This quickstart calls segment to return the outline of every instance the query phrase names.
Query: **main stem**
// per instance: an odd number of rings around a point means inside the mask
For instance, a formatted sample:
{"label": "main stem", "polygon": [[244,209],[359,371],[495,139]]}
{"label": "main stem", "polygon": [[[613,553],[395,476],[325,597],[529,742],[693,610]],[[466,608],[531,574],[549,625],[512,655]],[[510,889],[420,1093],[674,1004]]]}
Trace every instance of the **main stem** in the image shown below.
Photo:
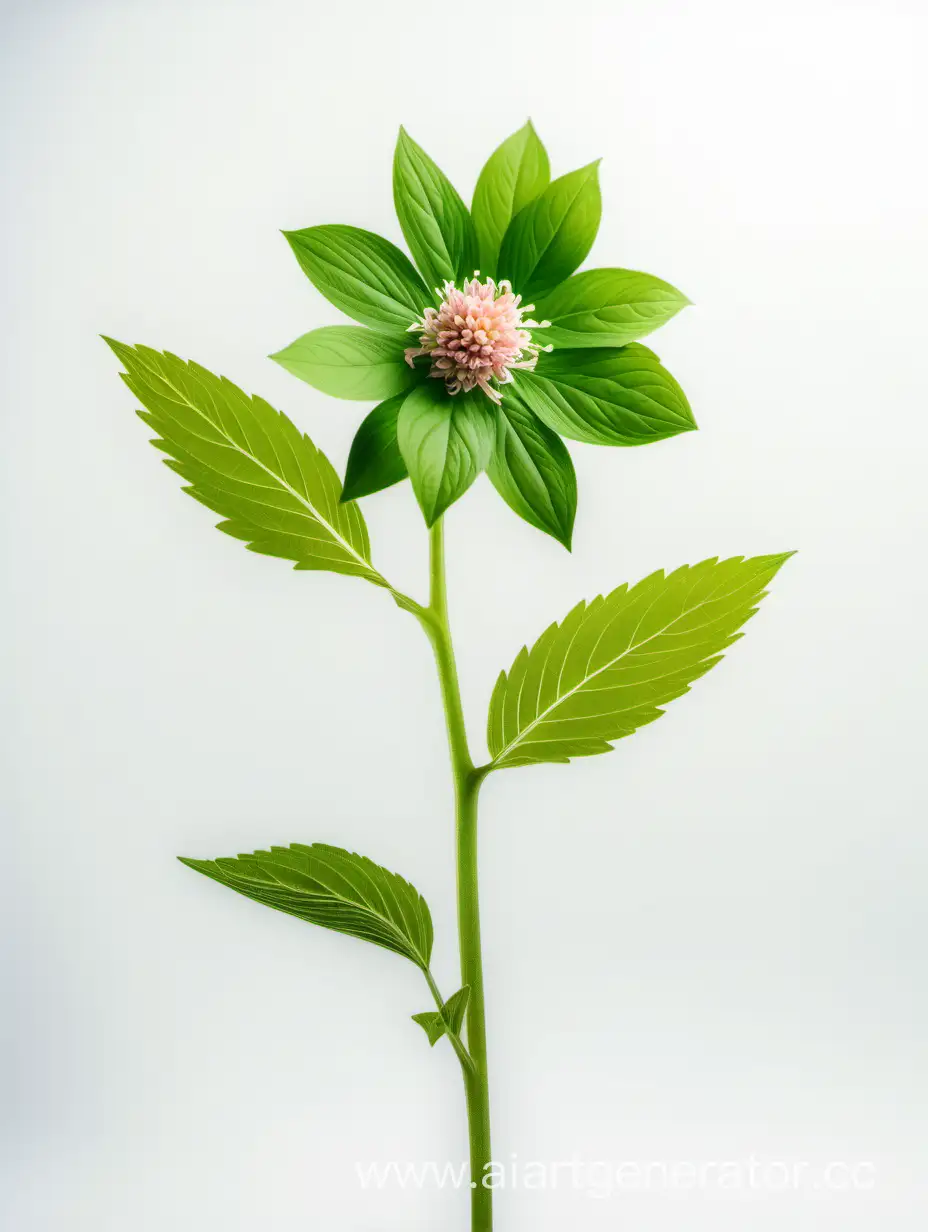
{"label": "main stem", "polygon": [[455,791],[457,894],[459,940],[462,982],[470,987],[467,1015],[467,1048],[474,1065],[463,1067],[470,1145],[471,1199],[471,1232],[492,1232],[492,1190],[483,1184],[491,1157],[490,1123],[484,995],[479,915],[478,880],[477,806],[483,774],[474,767],[468,745],[455,658],[448,619],[442,522],[440,518],[430,530],[430,603],[423,622],[434,650],[444,706]]}

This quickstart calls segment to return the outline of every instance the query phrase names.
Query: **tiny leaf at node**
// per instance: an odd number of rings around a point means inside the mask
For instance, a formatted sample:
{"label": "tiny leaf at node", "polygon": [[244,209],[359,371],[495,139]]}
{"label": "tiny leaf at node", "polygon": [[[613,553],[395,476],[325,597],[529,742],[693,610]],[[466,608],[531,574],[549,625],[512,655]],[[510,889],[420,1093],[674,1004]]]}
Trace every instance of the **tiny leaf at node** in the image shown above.
{"label": "tiny leaf at node", "polygon": [[672,285],[646,273],[615,268],[590,270],[575,274],[537,301],[535,319],[551,321],[551,327],[532,331],[533,341],[563,347],[621,347],[653,332],[691,302]]}
{"label": "tiny leaf at node", "polygon": [[448,395],[443,380],[429,379],[410,390],[400,409],[397,424],[397,440],[417,498],[428,525],[432,525],[470,486],[489,462],[495,439],[494,408],[482,392]]}
{"label": "tiny leaf at node", "polygon": [[592,444],[619,446],[634,446],[661,440],[697,428],[683,389],[649,349],[639,343],[620,348],[587,348],[542,354],[534,371],[519,372],[517,382],[520,396],[543,422],[562,436]]}
{"label": "tiny leaf at node", "polygon": [[489,478],[510,508],[531,525],[549,534],[570,550],[577,499],[577,482],[572,460],[562,440],[533,413],[520,397],[514,385],[506,386],[502,405],[497,412],[496,441],[488,469]]}
{"label": "tiny leaf at node", "polygon": [[484,276],[495,276],[502,239],[513,217],[534,200],[547,186],[550,180],[550,168],[547,152],[529,120],[523,127],[504,141],[489,158],[478,178],[471,211],[479,242],[479,266]]}
{"label": "tiny leaf at node", "polygon": [[446,1001],[442,1007],[441,1014],[448,1028],[456,1035],[460,1035],[470,997],[470,985],[464,985]]}
{"label": "tiny leaf at node", "polygon": [[341,484],[326,456],[282,414],[262,399],[248,396],[231,382],[191,362],[141,346],[132,347],[107,339],[108,344],[125,365],[124,381],[146,409],[137,413],[158,435],[153,444],[168,456],[165,464],[188,481],[187,493],[226,519],[217,525],[226,533],[245,542],[251,551],[292,561],[297,569],[331,571],[361,577],[385,587],[388,583],[371,564],[366,524],[356,504],[339,504]]}
{"label": "tiny leaf at node", "polygon": [[538,197],[518,213],[510,223],[502,240],[498,265],[500,275],[510,280],[515,291],[526,299],[547,292],[572,274],[589,253],[598,230],[601,214],[601,200],[597,161],[557,179]]}
{"label": "tiny leaf at node", "polygon": [[381,403],[362,421],[355,435],[349,454],[342,497],[343,501],[355,500],[392,486],[406,478],[408,472],[397,442],[397,422],[399,411],[407,395],[402,393]]}
{"label": "tiny leaf at node", "polygon": [[367,401],[387,398],[408,388],[416,379],[413,369],[404,361],[404,349],[408,343],[408,335],[380,333],[360,326],[326,326],[309,332],[270,357],[288,371],[324,393],[340,398]]}
{"label": "tiny leaf at node", "polygon": [[205,861],[180,857],[182,863],[253,900],[322,927],[363,939],[406,957],[423,970],[427,970],[434,938],[429,908],[420,894],[406,880],[365,858],[337,847],[317,843],[312,845],[295,844],[233,857]]}
{"label": "tiny leaf at node", "polygon": [[424,1029],[432,1048],[445,1033],[449,1032],[456,1036],[460,1036],[470,995],[470,985],[465,985],[445,1001],[440,1011],[431,1011],[413,1015],[412,1019]]}
{"label": "tiny leaf at node", "polygon": [[424,306],[433,302],[433,294],[424,284],[407,256],[397,247],[377,234],[346,225],[324,225],[284,233],[303,271],[321,293],[335,306],[355,320],[374,329],[390,332],[405,331],[413,321],[421,317]]}
{"label": "tiny leaf at node", "polygon": [[441,1014],[437,1011],[432,1011],[412,1015],[412,1020],[422,1027],[426,1034],[430,1046],[434,1047],[438,1040],[445,1034],[446,1026]]}
{"label": "tiny leaf at node", "polygon": [[500,674],[489,706],[488,739],[493,769],[543,762],[559,762],[609,751],[614,741],[661,717],[665,704],[689,691],[689,685],[716,664],[730,645],[742,636],[740,629],[755,612],[769,582],[792,552],[751,558],[712,559],[680,568],[666,577],[661,570],[630,588],[625,584],[604,597],[578,604],[560,624],[551,625],[530,650],[523,648],[509,672]]}
{"label": "tiny leaf at node", "polygon": [[478,251],[476,232],[467,208],[449,180],[420,146],[401,127],[395,151],[393,174],[394,202],[401,229],[415,261],[430,289],[440,288],[444,283],[470,277],[477,265]]}

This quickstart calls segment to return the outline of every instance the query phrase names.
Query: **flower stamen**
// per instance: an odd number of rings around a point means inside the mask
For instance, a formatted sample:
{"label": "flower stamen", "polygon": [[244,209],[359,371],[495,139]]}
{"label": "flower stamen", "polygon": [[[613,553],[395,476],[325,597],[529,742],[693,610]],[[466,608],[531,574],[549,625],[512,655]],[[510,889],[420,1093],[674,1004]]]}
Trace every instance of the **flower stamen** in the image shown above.
{"label": "flower stamen", "polygon": [[479,271],[475,271],[474,277],[459,290],[451,280],[435,292],[443,298],[439,308],[425,308],[422,319],[409,326],[409,332],[420,333],[419,346],[405,349],[406,362],[412,367],[417,357],[427,355],[433,360],[429,376],[443,379],[451,395],[479,388],[498,405],[502,400],[498,386],[511,382],[513,369],[534,369],[540,350],[552,350],[531,341],[530,329],[548,327],[551,322],[537,322],[524,317],[534,309],[533,305],[521,306],[521,296],[513,295],[509,280],[480,282]]}

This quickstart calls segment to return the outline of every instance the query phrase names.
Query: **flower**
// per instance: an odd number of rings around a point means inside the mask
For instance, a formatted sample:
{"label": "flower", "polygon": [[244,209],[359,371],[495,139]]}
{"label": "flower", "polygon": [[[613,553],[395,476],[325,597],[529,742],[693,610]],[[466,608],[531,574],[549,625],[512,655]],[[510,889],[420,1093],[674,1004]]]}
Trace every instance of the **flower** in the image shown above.
{"label": "flower", "polygon": [[458,290],[450,280],[442,288],[443,299],[440,308],[426,307],[422,319],[409,327],[410,332],[420,332],[420,346],[405,349],[405,359],[412,367],[417,356],[428,355],[432,361],[429,376],[444,379],[450,396],[478,388],[499,405],[502,400],[500,394],[490,383],[493,378],[502,385],[512,381],[512,369],[531,370],[536,366],[539,349],[553,349],[531,341],[531,329],[548,327],[551,323],[526,320],[522,314],[533,311],[534,305],[521,306],[521,296],[514,295],[509,280],[502,280],[498,287],[492,278],[481,283],[479,270],[475,270],[473,279]]}
{"label": "flower", "polygon": [[[617,267],[580,270],[598,231],[601,209],[597,161],[551,181],[547,152],[529,122],[494,151],[480,174],[470,210],[431,158],[401,128],[393,163],[394,203],[410,257],[386,238],[354,227],[327,224],[284,233],[306,275],[328,300],[360,325],[328,326],[308,332],[272,357],[287,370],[329,395],[377,403],[357,429],[348,460],[341,500],[357,500],[408,478],[430,526],[484,473],[518,516],[569,546],[578,496],[575,471],[563,438],[600,445],[631,446],[662,440],[696,427],[685,393],[653,352],[639,342],[690,302],[675,287],[651,275]],[[418,334],[418,345],[409,346],[407,333]]]}

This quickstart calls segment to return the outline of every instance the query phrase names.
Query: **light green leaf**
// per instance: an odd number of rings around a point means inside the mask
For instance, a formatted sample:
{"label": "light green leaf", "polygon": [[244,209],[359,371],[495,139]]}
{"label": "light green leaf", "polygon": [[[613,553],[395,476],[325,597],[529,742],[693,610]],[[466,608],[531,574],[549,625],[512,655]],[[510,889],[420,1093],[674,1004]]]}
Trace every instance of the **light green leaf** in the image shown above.
{"label": "light green leaf", "polygon": [[547,187],[550,179],[548,154],[529,120],[523,127],[504,141],[489,158],[478,178],[471,211],[478,238],[480,251],[479,264],[484,276],[495,276],[501,241],[512,219]]}
{"label": "light green leaf", "polygon": [[284,233],[304,273],[330,302],[354,319],[377,330],[392,332],[403,331],[422,316],[424,306],[434,304],[433,294],[424,284],[406,255],[394,245],[375,233],[345,225],[324,225]]}
{"label": "light green leaf", "polygon": [[612,742],[661,717],[665,704],[687,692],[690,684],[714,666],[728,647],[742,635],[738,630],[755,612],[769,582],[791,553],[748,558],[712,559],[681,568],[666,577],[661,570],[631,588],[625,584],[604,597],[578,604],[560,625],[552,624],[530,650],[523,648],[509,672],[500,675],[490,702],[488,739],[493,769],[543,762],[559,762],[610,751]]}
{"label": "light green leaf", "polygon": [[412,1019],[423,1028],[432,1047],[446,1033],[460,1036],[470,995],[470,985],[465,985],[445,1001],[440,1011],[427,1012],[413,1015]]}
{"label": "light green leaf", "polygon": [[488,469],[489,478],[505,501],[518,515],[537,528],[549,534],[570,549],[577,499],[576,477],[570,456],[560,437],[537,418],[519,396],[517,389],[511,384],[506,387],[502,404],[497,413],[497,437]]}
{"label": "light green leaf", "polygon": [[443,381],[432,378],[410,391],[400,409],[397,424],[398,445],[410,476],[415,493],[428,525],[432,525],[470,486],[489,462],[495,438],[495,418],[489,399],[481,391],[448,396]]}
{"label": "light green leaf", "polygon": [[407,477],[408,472],[397,442],[397,420],[400,409],[407,395],[403,393],[381,403],[362,422],[353,440],[348,459],[342,500],[355,500],[394,485]]}
{"label": "light green leaf", "polygon": [[243,541],[252,551],[293,561],[298,570],[326,570],[362,577],[384,587],[388,583],[370,563],[367,529],[357,504],[339,504],[340,482],[327,458],[282,414],[258,397],[250,398],[230,381],[173,355],[105,339],[127,369],[122,378],[146,409],[138,414],[159,436],[153,443],[168,456],[165,463],[190,483],[184,491],[226,519],[218,528]]}
{"label": "light green leaf", "polygon": [[533,341],[563,347],[620,347],[648,335],[665,323],[690,302],[682,293],[668,283],[646,273],[615,268],[584,271],[574,275],[542,297],[536,305],[535,319],[551,321],[551,328],[532,330]]}
{"label": "light green leaf", "polygon": [[427,970],[434,940],[429,908],[417,890],[399,876],[354,853],[319,843],[310,846],[298,844],[231,857],[205,861],[180,857],[182,863],[253,900],[322,927],[360,938],[402,955],[422,969]]}
{"label": "light green leaf", "polygon": [[425,152],[401,127],[396,147],[393,171],[394,202],[401,229],[415,261],[429,288],[440,288],[444,282],[471,277],[478,261],[477,237],[468,210],[449,180]]}
{"label": "light green leaf", "polygon": [[572,274],[589,253],[599,227],[601,206],[597,161],[557,179],[538,197],[518,213],[509,224],[502,241],[498,266],[500,274],[511,281],[514,291],[526,298],[547,292]]}
{"label": "light green leaf", "polygon": [[697,426],[683,390],[651,350],[637,343],[621,348],[593,348],[557,351],[541,355],[535,370],[518,373],[517,386],[521,397],[541,420],[560,435],[583,442],[602,445],[629,446],[646,444],[692,430]]}
{"label": "light green leaf", "polygon": [[405,361],[404,350],[409,341],[408,334],[385,334],[358,326],[328,326],[311,331],[270,357],[288,371],[324,393],[341,398],[367,401],[387,398],[410,387],[417,380],[414,371]]}

